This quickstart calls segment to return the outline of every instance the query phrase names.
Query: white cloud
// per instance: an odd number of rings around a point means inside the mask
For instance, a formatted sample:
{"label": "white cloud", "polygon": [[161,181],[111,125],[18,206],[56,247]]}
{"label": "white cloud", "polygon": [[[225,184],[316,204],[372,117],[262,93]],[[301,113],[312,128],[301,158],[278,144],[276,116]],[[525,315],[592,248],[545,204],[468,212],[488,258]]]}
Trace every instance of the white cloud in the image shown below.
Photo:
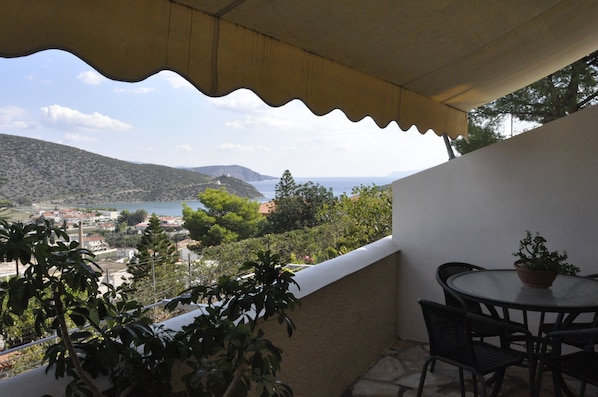
{"label": "white cloud", "polygon": [[179,75],[173,72],[169,71],[162,71],[159,75],[165,80],[166,80],[171,87],[175,89],[188,88],[193,88],[192,84],[185,79]]}
{"label": "white cloud", "polygon": [[216,150],[223,151],[246,152],[258,152],[269,151],[268,147],[262,146],[249,146],[230,143],[226,143],[218,146]]}
{"label": "white cloud", "polygon": [[272,115],[264,114],[256,116],[252,115],[247,115],[243,121],[238,120],[227,122],[226,121],[225,126],[235,129],[245,129],[268,128],[272,128],[288,130],[295,128],[298,128],[298,121],[288,118],[275,117]]}
{"label": "white cloud", "polygon": [[187,152],[192,152],[193,150],[191,146],[186,144],[184,144],[176,147],[177,150]]}
{"label": "white cloud", "polygon": [[138,151],[145,152],[153,152],[155,150],[154,147],[150,146],[139,146],[135,149]]}
{"label": "white cloud", "polygon": [[242,119],[231,120],[226,122],[225,126],[232,129],[257,129],[270,128],[278,130],[309,130],[313,129],[313,115],[301,101],[293,101],[281,107],[272,107],[263,102],[258,96],[251,91],[246,89],[242,89],[220,98],[209,98],[210,103],[217,109],[244,115]]}
{"label": "white cloud", "polygon": [[21,130],[35,128],[34,125],[31,124],[25,121],[19,120],[14,122],[13,122],[10,127]]}
{"label": "white cloud", "polygon": [[251,91],[246,89],[242,89],[233,92],[223,97],[215,98],[209,98],[209,101],[217,108],[241,112],[252,111],[250,112],[262,111],[266,111],[269,107],[255,94]]}
{"label": "white cloud", "polygon": [[339,145],[334,145],[332,149],[335,151],[340,152],[345,152],[350,151],[352,150],[352,146],[349,144],[337,144]]}
{"label": "white cloud", "polygon": [[41,108],[44,123],[58,129],[69,131],[89,131],[108,130],[121,131],[131,129],[131,125],[122,122],[96,112],[90,114],[86,114],[70,108],[54,104],[53,105]]}
{"label": "white cloud", "polygon": [[48,78],[40,79],[38,75],[34,74],[30,74],[26,76],[26,80],[31,81],[38,81],[43,84],[46,85],[51,85],[53,84],[53,80]]}
{"label": "white cloud", "polygon": [[27,114],[26,110],[16,106],[7,106],[3,107],[0,107],[0,129],[16,129],[21,130],[35,128],[35,124],[33,122],[26,120]]}
{"label": "white cloud", "polygon": [[67,133],[65,137],[66,140],[72,142],[77,142],[79,143],[84,142],[97,142],[97,139],[92,137],[80,135],[78,134],[71,134]]}
{"label": "white cloud", "polygon": [[148,87],[137,87],[133,88],[118,88],[113,91],[116,93],[123,93],[142,94],[146,94],[155,90],[154,88]]}
{"label": "white cloud", "polygon": [[90,70],[90,71],[81,72],[81,73],[77,75],[77,79],[85,84],[92,85],[99,85],[107,79],[98,73]]}

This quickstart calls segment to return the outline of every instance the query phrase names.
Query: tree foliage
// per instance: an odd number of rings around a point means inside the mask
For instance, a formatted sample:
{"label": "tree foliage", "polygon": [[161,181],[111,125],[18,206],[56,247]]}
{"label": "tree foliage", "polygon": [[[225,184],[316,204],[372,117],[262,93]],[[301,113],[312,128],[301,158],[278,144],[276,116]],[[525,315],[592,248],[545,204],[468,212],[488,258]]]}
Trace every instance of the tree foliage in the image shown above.
{"label": "tree foliage", "polygon": [[598,50],[532,84],[517,91],[496,100],[487,105],[477,108],[472,112],[472,116],[478,118],[495,118],[509,113],[520,120],[544,124],[598,103]]}
{"label": "tree foliage", "polygon": [[[173,309],[179,304],[200,303],[207,302],[209,309],[195,318],[194,322],[173,338],[189,348],[183,352],[186,362],[193,369],[184,378],[188,390],[194,390],[197,396],[215,397],[247,396],[252,384],[256,385],[254,395],[262,397],[271,396],[292,396],[292,389],[278,380],[277,373],[281,369],[282,350],[266,339],[259,327],[262,321],[267,321],[272,318],[285,325],[289,338],[295,330],[295,325],[287,313],[295,308],[300,302],[288,289],[293,285],[298,286],[293,279],[293,274],[283,270],[279,256],[268,251],[257,253],[257,260],[244,262],[236,275],[224,275],[212,286],[201,285],[190,289],[188,294],[172,300],[167,307]],[[252,276],[240,277],[248,274]]]}
{"label": "tree foliage", "polygon": [[[69,242],[68,235],[58,228],[53,228],[47,223],[29,228],[16,242],[28,246],[20,251],[19,257],[27,268],[22,275],[0,282],[0,334],[18,323],[22,314],[33,308],[35,333],[40,337],[53,332],[57,339],[45,349],[44,359],[57,378],[69,377],[64,396],[169,397],[197,396],[202,397],[244,397],[253,389],[261,397],[292,397],[292,390],[277,379],[283,352],[266,338],[260,327],[261,322],[272,318],[285,325],[290,336],[296,327],[288,315],[299,302],[288,289],[295,284],[290,273],[282,271],[278,257],[268,252],[258,253],[257,260],[245,263],[241,268],[242,274],[250,273],[254,276],[241,278],[239,274],[222,277],[216,285],[202,285],[189,290],[185,297],[173,300],[168,308],[174,310],[179,303],[207,303],[205,310],[197,310],[193,323],[176,332],[156,325],[138,301],[130,299],[127,284],[116,288],[109,286],[103,295],[99,290],[100,272],[91,252],[78,247],[78,242]],[[183,389],[173,390],[173,365],[187,363]],[[105,392],[94,379],[101,375],[110,381],[111,389]],[[0,252],[7,252],[6,240],[0,240]],[[2,229],[10,228],[10,224],[2,220]]]}
{"label": "tree foliage", "polygon": [[[138,253],[128,265],[128,271],[133,277],[132,285],[138,292],[137,297],[145,303],[149,303],[164,298],[174,296],[183,286],[176,264],[178,256],[175,245],[168,237],[161,226],[159,217],[153,213],[137,247]],[[152,295],[147,294],[152,291]],[[152,300],[149,296],[153,296]]]}
{"label": "tree foliage", "polygon": [[468,137],[467,139],[460,137],[451,143],[454,148],[462,155],[466,154],[504,139],[504,137],[498,132],[494,123],[486,123],[483,125],[476,124],[471,118],[468,122]]}
{"label": "tree foliage", "polygon": [[11,200],[7,199],[0,199],[0,208],[9,208],[14,207],[14,203]]}
{"label": "tree foliage", "polygon": [[125,228],[117,232],[103,231],[97,231],[103,235],[108,245],[113,248],[123,248],[136,247],[141,240],[141,236],[133,229],[128,230]]}
{"label": "tree foliage", "polygon": [[284,199],[294,197],[297,187],[298,187],[290,171],[286,169],[283,173],[279,182],[275,187],[275,195],[276,199]]}
{"label": "tree foliage", "polygon": [[468,139],[458,138],[450,144],[461,154],[465,154],[505,138],[497,130],[498,123],[508,115],[516,120],[540,124],[544,124],[576,112],[586,107],[598,104],[598,50],[569,65],[523,88],[469,112],[468,117]]}
{"label": "tree foliage", "polygon": [[390,189],[374,186],[361,186],[354,189],[351,196],[341,195],[338,204],[325,211],[327,218],[323,224],[314,227],[300,229],[278,234],[269,234],[259,237],[202,249],[202,260],[193,265],[193,275],[205,283],[217,280],[220,275],[234,271],[249,253],[261,250],[271,250],[278,253],[283,263],[317,264],[341,255],[390,235],[392,231],[392,195]]}
{"label": "tree foliage", "polygon": [[378,240],[392,234],[392,193],[390,189],[381,189],[375,186],[362,186],[353,189],[351,196],[344,194],[340,197],[339,204],[336,208],[337,216],[347,225],[345,233],[339,240],[336,245],[339,253],[345,253],[349,251]]}
{"label": "tree foliage", "polygon": [[195,211],[187,205],[183,205],[183,214],[184,226],[189,232],[192,239],[200,241],[202,247],[218,245],[224,242],[230,242],[253,237],[261,233],[265,220],[259,212],[259,203],[227,192],[225,189],[208,189],[198,195],[198,199],[204,205],[205,210],[200,208]]}
{"label": "tree foliage", "polygon": [[244,262],[250,252],[270,250],[277,253],[283,263],[305,263],[302,258],[309,257],[311,263],[318,263],[338,256],[337,241],[346,233],[345,225],[337,222],[331,222],[311,228],[296,230],[279,234],[269,234],[259,237],[223,244],[202,249],[202,259],[193,264],[192,273],[203,283],[211,283],[216,281],[221,275],[236,272],[240,264]]}
{"label": "tree foliage", "polygon": [[[47,222],[42,225],[17,226],[22,232],[9,245],[19,247],[17,257],[27,267],[22,278],[18,275],[0,284],[0,305],[2,309],[0,324],[0,331],[15,324],[15,320],[27,311],[31,305],[35,305],[34,330],[40,337],[54,329],[60,337],[60,342],[46,349],[45,359],[52,365],[56,365],[57,374],[62,377],[66,373],[74,377],[96,396],[102,395],[85,372],[83,363],[77,353],[77,339],[81,333],[69,334],[68,317],[77,325],[83,325],[85,317],[90,314],[89,308],[94,307],[97,311],[96,300],[98,291],[99,267],[93,262],[91,251],[79,248],[77,242],[69,243],[67,234],[58,228],[52,228]],[[0,248],[3,252],[11,251],[5,239]],[[13,225],[3,222],[2,230],[10,229]]]}
{"label": "tree foliage", "polygon": [[130,211],[126,210],[121,211],[117,220],[118,224],[125,224],[128,226],[133,226],[143,222],[147,219],[148,215],[147,211],[144,209],[139,209],[132,213]]}
{"label": "tree foliage", "polygon": [[280,181],[275,187],[274,210],[269,214],[267,230],[270,233],[281,233],[293,230],[312,227],[322,224],[326,220],[322,216],[323,211],[334,205],[336,200],[331,189],[327,189],[321,185],[310,181],[304,184],[296,184],[289,170],[285,170]]}

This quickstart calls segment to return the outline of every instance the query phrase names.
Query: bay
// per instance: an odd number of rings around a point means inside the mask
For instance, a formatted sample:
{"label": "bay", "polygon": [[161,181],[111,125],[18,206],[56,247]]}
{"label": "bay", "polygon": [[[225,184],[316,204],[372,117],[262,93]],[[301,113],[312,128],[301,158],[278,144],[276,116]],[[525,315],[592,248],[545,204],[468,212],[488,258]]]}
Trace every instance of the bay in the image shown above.
{"label": "bay", "polygon": [[183,203],[194,209],[203,208],[203,205],[197,200],[190,200],[186,201],[168,201],[162,202],[158,201],[144,202],[130,202],[106,203],[90,205],[82,205],[77,207],[93,209],[116,210],[120,212],[126,210],[132,213],[142,209],[146,210],[149,215],[154,214],[161,216],[182,216]]}
{"label": "bay", "polygon": [[[392,183],[397,177],[330,177],[328,178],[293,178],[296,184],[304,184],[311,181],[315,184],[321,185],[332,190],[335,196],[339,196],[344,193],[350,194],[355,187],[359,187],[360,185],[369,186],[373,184],[380,186]],[[265,196],[259,199],[260,202],[266,202],[272,200],[275,196],[275,187],[280,181],[280,179],[275,179],[271,180],[254,182],[248,182],[257,187],[255,188]]]}
{"label": "bay", "polygon": [[[84,206],[85,208],[104,209],[114,209],[120,211],[126,210],[132,212],[142,209],[146,210],[150,214],[155,214],[161,216],[182,216],[183,203],[194,209],[204,208],[199,200],[189,200],[187,201],[151,202],[117,203],[109,203],[98,205],[90,205]],[[319,178],[293,178],[297,184],[303,184],[311,181],[316,184],[332,189],[334,195],[339,196],[344,193],[350,194],[354,187],[375,185],[378,186],[389,184],[399,178],[390,176],[388,177],[341,177]],[[275,196],[275,187],[280,181],[280,179],[273,179],[264,181],[250,182],[265,197],[255,198],[260,202],[266,202],[272,200]]]}

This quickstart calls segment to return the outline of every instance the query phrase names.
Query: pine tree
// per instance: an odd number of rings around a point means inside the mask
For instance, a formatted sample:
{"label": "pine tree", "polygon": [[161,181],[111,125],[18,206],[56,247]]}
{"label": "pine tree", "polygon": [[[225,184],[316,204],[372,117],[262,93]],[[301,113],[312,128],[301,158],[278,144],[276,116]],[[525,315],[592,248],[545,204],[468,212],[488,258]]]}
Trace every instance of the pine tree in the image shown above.
{"label": "pine tree", "polygon": [[168,237],[161,226],[160,220],[156,214],[152,214],[140,242],[137,246],[138,253],[134,261],[129,264],[128,270],[133,276],[132,286],[138,291],[138,298],[146,303],[168,297],[176,296],[185,285],[179,274],[176,264],[178,257],[175,245]]}
{"label": "pine tree", "polygon": [[186,205],[183,206],[183,214],[184,226],[189,232],[191,238],[199,241],[203,247],[207,247],[254,237],[261,233],[265,219],[259,212],[259,203],[227,192],[225,189],[213,189],[209,188],[197,195],[205,209],[194,210]]}
{"label": "pine tree", "polygon": [[452,142],[453,147],[462,155],[471,152],[499,141],[504,140],[504,137],[496,130],[496,126],[494,124],[478,125],[472,120],[468,120],[468,139],[460,137]]}
{"label": "pine tree", "polygon": [[274,210],[269,214],[267,231],[271,233],[282,233],[293,230],[316,226],[324,222],[320,218],[320,212],[328,206],[334,205],[335,201],[334,195],[331,189],[327,189],[319,184],[310,181],[304,184],[296,184],[290,172],[286,169],[275,189]]}
{"label": "pine tree", "polygon": [[275,199],[280,200],[292,197],[296,195],[297,186],[291,173],[289,170],[285,170],[279,182],[275,187]]}
{"label": "pine tree", "polygon": [[504,97],[498,99],[473,111],[471,117],[494,118],[509,114],[520,120],[542,124],[546,123],[576,112],[584,108],[598,104],[598,50],[532,84]]}

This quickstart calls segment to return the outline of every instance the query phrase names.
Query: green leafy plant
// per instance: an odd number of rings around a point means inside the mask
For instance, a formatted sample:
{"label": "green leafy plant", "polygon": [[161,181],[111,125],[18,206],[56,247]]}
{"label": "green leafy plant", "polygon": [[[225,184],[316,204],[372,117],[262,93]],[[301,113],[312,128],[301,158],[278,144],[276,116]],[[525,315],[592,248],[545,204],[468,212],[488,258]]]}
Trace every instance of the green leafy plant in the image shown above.
{"label": "green leafy plant", "polygon": [[[208,303],[205,313],[196,317],[193,323],[183,328],[183,331],[175,336],[175,340],[181,345],[187,347],[185,351],[186,362],[192,369],[184,378],[188,390],[193,390],[195,396],[218,397],[246,396],[252,384],[256,384],[256,392],[258,396],[292,396],[292,391],[290,387],[280,382],[276,375],[279,370],[282,357],[282,351],[265,338],[263,331],[259,327],[260,322],[275,319],[281,324],[285,324],[290,338],[296,326],[286,313],[300,303],[289,290],[290,285],[296,285],[291,272],[285,271],[278,255],[266,251],[257,253],[257,261],[244,262],[238,276],[222,276],[214,286],[200,286],[189,289],[186,296],[173,299],[167,307],[173,309],[179,304]],[[249,272],[250,276],[239,277]]]}
{"label": "green leafy plant", "polygon": [[[17,324],[21,315],[31,309],[33,313],[35,333],[39,336],[55,333],[56,342],[46,347],[43,360],[48,363],[47,371],[54,369],[55,376],[72,378],[65,391],[65,396],[141,396],[160,397],[164,396],[235,397],[246,396],[254,386],[259,396],[292,396],[292,390],[277,379],[283,352],[266,339],[258,323],[274,318],[286,325],[289,337],[296,327],[287,314],[299,302],[288,290],[294,282],[291,273],[284,272],[277,256],[267,252],[259,252],[257,261],[245,263],[242,267],[243,275],[223,276],[216,285],[203,285],[190,289],[185,297],[174,299],[168,309],[176,309],[179,303],[201,302],[207,304],[206,310],[199,310],[194,322],[176,333],[155,324],[140,303],[130,297],[128,284],[115,288],[106,284],[107,292],[99,293],[100,267],[93,261],[93,254],[70,240],[62,230],[50,226],[48,222],[33,226],[18,225],[19,233],[3,233],[11,230],[11,224],[0,220],[0,255],[18,257],[24,268],[23,273],[0,283],[0,333]],[[173,390],[173,365],[182,363],[187,365],[184,390]],[[101,375],[107,377],[112,385],[108,391],[101,391],[94,379]]]}
{"label": "green leafy plant", "polygon": [[533,237],[531,231],[526,231],[526,235],[519,243],[519,249],[512,254],[519,259],[516,262],[517,265],[530,270],[542,270],[553,271],[560,274],[575,275],[581,270],[578,267],[567,262],[568,256],[566,252],[560,253],[557,251],[549,251],[546,245],[547,240],[537,232]]}
{"label": "green leafy plant", "polygon": [[[77,243],[68,243],[68,237],[61,229],[50,227],[48,221],[40,225],[13,225],[2,221],[0,253],[16,259],[26,266],[22,277],[16,276],[0,284],[1,331],[7,326],[13,326],[16,320],[31,307],[34,307],[35,332],[39,337],[53,331],[58,337],[59,342],[49,347],[46,351],[44,359],[56,366],[57,376],[67,373],[97,396],[102,395],[84,370],[76,346],[81,333],[71,333],[69,324],[83,325],[95,307],[99,276],[97,265],[93,262],[89,251],[79,248]],[[9,254],[18,246],[18,254]],[[21,233],[3,233],[17,230]]]}

